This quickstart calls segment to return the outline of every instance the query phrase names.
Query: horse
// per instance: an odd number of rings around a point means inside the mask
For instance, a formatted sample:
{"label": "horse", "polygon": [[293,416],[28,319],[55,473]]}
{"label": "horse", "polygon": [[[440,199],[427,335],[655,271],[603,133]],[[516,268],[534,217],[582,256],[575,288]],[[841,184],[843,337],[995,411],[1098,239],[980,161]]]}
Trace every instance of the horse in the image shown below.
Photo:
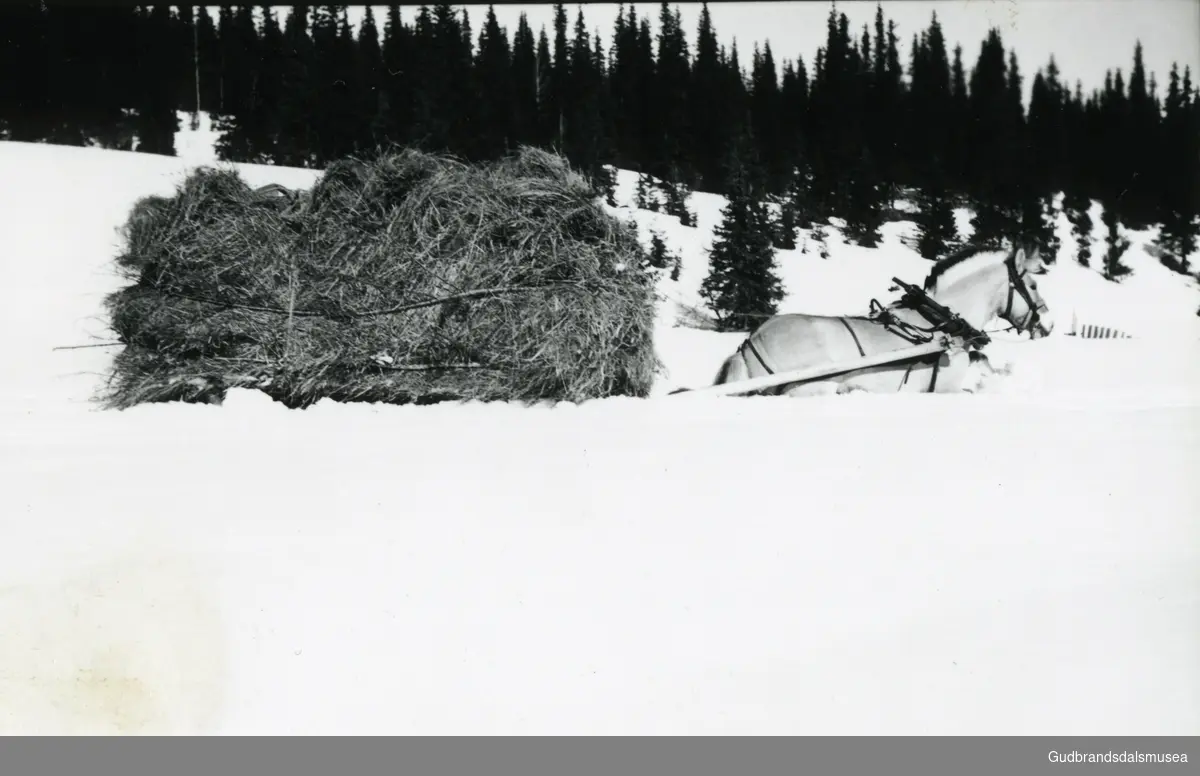
{"label": "horse", "polygon": [[[718,385],[908,348],[927,339],[931,323],[902,299],[885,307],[872,300],[872,315],[834,316],[793,313],[774,315],[752,331],[720,368],[713,384]],[[1039,244],[1031,240],[1015,240],[1009,247],[971,244],[934,263],[924,282],[923,292],[979,332],[996,316],[1008,322],[1012,329],[1034,338],[1049,336],[1054,326],[1041,317],[1049,311],[1038,291],[1035,276],[1048,272]],[[991,369],[982,353],[962,351],[950,357],[947,353],[872,367],[811,382],[787,384],[752,392],[756,395],[816,396],[860,391],[873,393],[896,392],[952,393],[973,390],[966,382],[972,366],[981,361],[981,369]]]}

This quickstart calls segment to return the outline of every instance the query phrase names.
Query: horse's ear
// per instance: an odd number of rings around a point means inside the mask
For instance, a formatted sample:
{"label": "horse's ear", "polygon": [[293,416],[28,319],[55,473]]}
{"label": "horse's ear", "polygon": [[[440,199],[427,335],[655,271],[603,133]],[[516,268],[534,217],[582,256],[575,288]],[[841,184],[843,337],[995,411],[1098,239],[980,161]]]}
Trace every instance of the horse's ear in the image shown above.
{"label": "horse's ear", "polygon": [[1043,262],[1040,251],[1040,247],[1035,243],[1024,243],[1017,246],[1014,255],[1014,265],[1018,272],[1024,271],[1034,274],[1039,273],[1043,268]]}
{"label": "horse's ear", "polygon": [[1041,246],[1034,244],[1024,258],[1023,262],[1017,266],[1022,267],[1027,272],[1031,274],[1040,274],[1046,271],[1047,267],[1042,251]]}

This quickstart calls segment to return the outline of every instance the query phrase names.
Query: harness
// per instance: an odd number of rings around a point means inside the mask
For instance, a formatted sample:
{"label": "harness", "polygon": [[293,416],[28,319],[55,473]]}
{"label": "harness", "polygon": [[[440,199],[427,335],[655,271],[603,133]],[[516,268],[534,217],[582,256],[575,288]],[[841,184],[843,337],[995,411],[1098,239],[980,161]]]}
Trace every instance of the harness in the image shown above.
{"label": "harness", "polygon": [[[904,293],[896,303],[890,306],[883,305],[876,299],[871,299],[868,319],[882,326],[890,332],[914,345],[924,344],[932,341],[938,335],[961,341],[965,350],[980,350],[992,341],[986,332],[974,328],[957,314],[935,300],[922,288],[893,277],[896,288],[903,289]],[[1004,262],[1010,281],[1005,311],[1001,317],[1010,318],[1015,294],[1020,294],[1031,312],[1021,324],[1010,328],[1030,330],[1036,327],[1042,331],[1040,311],[1045,307],[1035,304],[1023,278],[1024,273],[1016,271],[1015,252]],[[894,313],[895,309],[910,309],[922,316],[931,325],[923,327],[901,319]],[[933,362],[933,371],[927,392],[934,392],[942,363],[940,354]],[[851,333],[861,356],[867,356],[858,337],[843,317],[843,323]],[[900,387],[906,385],[913,369],[919,361],[913,361],[906,370]]]}
{"label": "harness", "polygon": [[1029,308],[1030,313],[1027,317],[1023,328],[1030,330],[1037,327],[1043,334],[1047,333],[1041,323],[1040,311],[1045,309],[1045,305],[1035,305],[1023,278],[1024,272],[1018,273],[1015,266],[1015,262],[1011,256],[1005,263],[1009,278],[1009,288],[1005,312],[1002,316],[1007,319],[1011,314],[1014,297],[1014,292],[1019,293]]}
{"label": "harness", "polygon": [[[894,290],[900,289],[904,292],[898,301],[889,306],[871,298],[867,317],[858,319],[872,322],[913,345],[927,344],[939,336],[947,339],[960,341],[966,351],[979,351],[992,341],[987,332],[974,328],[957,314],[934,299],[922,288],[893,277]],[[1009,280],[1008,297],[1003,317],[1011,317],[1014,296],[1019,293],[1031,311],[1021,325],[1009,328],[1029,330],[1037,326],[1042,332],[1040,312],[1045,307],[1035,305],[1023,278],[1024,273],[1016,271],[1015,252],[1005,262]],[[773,375],[776,371],[755,345],[751,337],[746,337],[739,348],[741,352],[748,350],[767,373]],[[867,354],[858,334],[845,315],[838,318],[843,323],[861,356],[866,358]],[[921,326],[902,319],[894,313],[898,309],[909,309],[920,315],[930,325]],[[927,392],[934,393],[942,364],[942,353],[932,360],[932,373]],[[915,366],[921,363],[929,363],[925,357],[909,362],[900,387],[906,385]]]}
{"label": "harness", "polygon": [[[869,318],[894,334],[915,345],[930,342],[939,334],[962,340],[968,347],[981,348],[990,342],[990,338],[985,332],[975,329],[958,315],[932,298],[923,289],[894,277],[893,281],[905,292],[897,303],[891,306],[885,306],[875,299],[871,300]],[[915,311],[931,324],[927,327],[921,327],[901,319],[894,313],[894,309],[909,309]],[[1010,283],[1009,313],[1011,311],[1011,287]]]}

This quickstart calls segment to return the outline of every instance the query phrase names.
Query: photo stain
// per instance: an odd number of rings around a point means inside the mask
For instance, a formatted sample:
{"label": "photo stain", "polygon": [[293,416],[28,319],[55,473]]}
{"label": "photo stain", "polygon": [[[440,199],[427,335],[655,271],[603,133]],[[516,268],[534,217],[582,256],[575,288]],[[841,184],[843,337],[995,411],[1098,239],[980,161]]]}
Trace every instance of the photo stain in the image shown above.
{"label": "photo stain", "polygon": [[228,673],[226,648],[213,577],[204,574],[197,560],[177,552],[140,548],[123,553],[64,578],[0,586],[0,735],[199,735],[212,732],[218,723]]}

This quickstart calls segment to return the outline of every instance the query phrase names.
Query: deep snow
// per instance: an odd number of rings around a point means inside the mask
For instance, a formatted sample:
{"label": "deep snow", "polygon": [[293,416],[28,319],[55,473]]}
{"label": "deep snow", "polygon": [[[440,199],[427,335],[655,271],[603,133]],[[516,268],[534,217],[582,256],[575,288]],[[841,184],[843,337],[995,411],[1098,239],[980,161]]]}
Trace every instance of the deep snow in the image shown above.
{"label": "deep snow", "polygon": [[[52,350],[107,339],[99,300],[119,283],[110,271],[119,225],[138,196],[170,193],[191,159],[0,142],[0,277],[10,292],[0,313],[5,339],[0,399],[0,732],[199,733],[1194,734],[1200,723],[1200,499],[1192,482],[1200,443],[1197,289],[1143,252],[1150,235],[1132,234],[1134,276],[1118,287],[1063,258],[1040,286],[1057,316],[1126,329],[1136,340],[998,340],[991,356],[1012,370],[989,394],[910,397],[615,399],[557,408],[470,404],[418,408],[325,404],[292,412],[251,391],[234,391],[223,406],[163,405],[104,413],[89,403],[114,349]],[[892,224],[880,251],[844,246],[831,229],[831,259],[790,252],[780,257],[792,310],[857,312],[895,276],[919,282],[926,266],[898,241],[910,224]],[[707,382],[739,336],[675,327],[673,304],[664,304],[657,347],[670,372],[656,393]],[[657,214],[635,214],[647,238],[652,225],[685,257],[681,282],[662,281],[668,299],[694,303],[720,200],[697,195],[698,230]],[[313,171],[243,166],[251,183],[311,184]]]}

